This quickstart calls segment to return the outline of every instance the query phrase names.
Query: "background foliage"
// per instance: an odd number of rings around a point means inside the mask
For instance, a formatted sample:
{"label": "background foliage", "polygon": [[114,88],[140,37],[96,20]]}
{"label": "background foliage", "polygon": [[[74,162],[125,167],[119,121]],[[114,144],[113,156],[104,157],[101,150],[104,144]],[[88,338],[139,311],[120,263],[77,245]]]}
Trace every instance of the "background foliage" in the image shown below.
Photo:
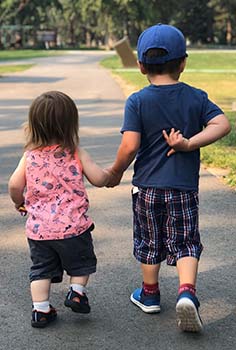
{"label": "background foliage", "polygon": [[[209,44],[232,45],[236,44],[236,0],[171,0],[165,1],[155,0],[41,0],[1,0],[0,5],[0,24],[2,37],[5,38],[7,29],[9,36],[9,25],[14,26],[18,36],[27,35],[24,45],[35,46],[40,45],[37,41],[37,30],[54,30],[58,36],[57,44],[61,46],[78,47],[82,45],[90,46],[112,46],[113,42],[120,39],[127,34],[132,44],[136,44],[137,37],[144,28],[159,22],[172,24],[182,29],[191,44]],[[5,45],[14,39],[7,39]],[[23,26],[32,26],[27,29]]]}

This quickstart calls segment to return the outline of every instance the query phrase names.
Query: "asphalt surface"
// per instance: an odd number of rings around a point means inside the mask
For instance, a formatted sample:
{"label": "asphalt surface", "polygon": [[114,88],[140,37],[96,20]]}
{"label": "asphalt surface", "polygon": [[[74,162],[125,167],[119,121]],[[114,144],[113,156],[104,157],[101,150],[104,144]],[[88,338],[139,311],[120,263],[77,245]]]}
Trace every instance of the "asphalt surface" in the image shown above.
{"label": "asphalt surface", "polygon": [[236,349],[236,294],[235,290],[236,270],[236,193],[204,169],[201,173],[200,188],[200,225],[203,243],[205,247],[200,264],[197,290],[201,305],[201,315],[205,325],[203,335],[180,333],[176,326],[175,313],[175,305],[178,283],[175,268],[163,264],[160,282],[162,297],[162,312],[157,315],[146,315],[129,301],[130,293],[142,283],[138,264],[132,256],[132,218],[130,196],[130,182],[132,170],[127,171],[120,186],[114,189],[99,189],[86,184],[91,205],[90,214],[95,221],[94,242],[98,260],[98,269],[96,274],[92,275],[87,290],[92,310],[90,315],[75,314],[63,306],[68,284],[68,278],[65,274],[62,284],[53,285],[51,293],[51,303],[58,309],[58,321],[45,329],[33,329],[30,324],[31,312],[31,303],[28,278],[30,263],[27,244],[24,232],[24,219],[15,211],[7,193],[7,184],[9,176],[16,166],[22,153],[23,137],[21,126],[26,120],[29,105],[34,97],[47,90],[60,90],[70,95],[78,104],[80,115],[80,131],[81,143],[101,166],[105,167],[113,163],[120,138],[119,130],[121,126],[125,97],[117,84],[112,78],[109,73],[97,64],[106,53],[84,51],[71,53],[65,56],[36,59],[32,60],[38,64],[27,71],[10,75],[0,79],[0,264],[0,350],[33,349],[62,349],[75,350],[79,349],[124,350],[148,349],[173,350],[205,349],[209,350]]}

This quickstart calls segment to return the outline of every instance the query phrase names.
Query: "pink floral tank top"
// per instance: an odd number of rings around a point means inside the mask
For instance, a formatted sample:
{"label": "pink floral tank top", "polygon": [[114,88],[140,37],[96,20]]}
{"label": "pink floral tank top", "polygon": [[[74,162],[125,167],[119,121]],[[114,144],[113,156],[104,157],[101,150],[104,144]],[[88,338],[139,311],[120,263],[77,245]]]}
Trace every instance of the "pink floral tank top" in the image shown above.
{"label": "pink floral tank top", "polygon": [[92,225],[92,221],[87,215],[89,203],[83,180],[82,166],[77,153],[72,157],[67,150],[63,150],[57,145],[47,147],[26,152],[26,184],[25,205],[28,212],[28,218],[26,224],[26,234],[28,238],[35,240],[53,240],[64,239],[80,235]]}

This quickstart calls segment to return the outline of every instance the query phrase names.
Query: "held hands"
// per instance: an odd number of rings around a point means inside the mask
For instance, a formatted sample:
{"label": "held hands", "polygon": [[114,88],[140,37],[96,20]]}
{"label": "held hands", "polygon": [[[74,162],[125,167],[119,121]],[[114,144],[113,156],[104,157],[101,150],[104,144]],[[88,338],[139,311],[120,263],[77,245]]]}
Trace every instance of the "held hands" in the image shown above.
{"label": "held hands", "polygon": [[189,140],[183,137],[182,133],[178,130],[176,132],[174,128],[172,128],[168,136],[167,132],[164,129],[163,132],[163,136],[168,145],[171,147],[167,154],[168,157],[178,151],[182,151],[186,152],[189,151]]}
{"label": "held hands", "polygon": [[110,176],[108,181],[106,185],[106,187],[111,188],[109,187],[114,187],[118,185],[119,185],[120,182],[123,175],[123,171],[122,173],[118,173],[114,171],[112,167],[108,168],[104,170],[109,173],[109,177]]}

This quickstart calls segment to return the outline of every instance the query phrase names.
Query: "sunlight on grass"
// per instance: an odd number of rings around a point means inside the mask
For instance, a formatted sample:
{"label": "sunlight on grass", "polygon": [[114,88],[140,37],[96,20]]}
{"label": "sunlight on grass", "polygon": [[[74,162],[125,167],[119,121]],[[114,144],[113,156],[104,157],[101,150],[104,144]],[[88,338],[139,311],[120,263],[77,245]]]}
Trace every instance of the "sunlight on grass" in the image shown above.
{"label": "sunlight on grass", "polygon": [[235,85],[236,78],[236,74],[225,73],[225,74],[219,73],[221,74],[213,73],[201,73],[196,72],[192,73],[186,73],[183,73],[180,80],[185,82],[188,84],[204,90],[208,92],[208,95],[211,100],[220,105],[220,107],[226,111],[232,110],[232,104],[236,99],[236,83]]}
{"label": "sunlight on grass", "polygon": [[214,50],[206,52],[197,51],[193,51],[189,50],[188,53],[187,64],[187,68],[192,69],[205,69],[209,68],[214,69],[235,69],[236,67],[236,53],[234,50],[225,52],[221,51],[218,51],[220,52]]}
{"label": "sunlight on grass", "polygon": [[66,51],[54,50],[0,50],[0,74],[8,73],[12,73],[26,70],[32,67],[34,65],[32,64],[27,64],[17,65],[19,64],[13,65],[5,65],[1,65],[1,61],[10,61],[8,62],[15,60],[25,60],[35,58],[45,57],[66,54]]}
{"label": "sunlight on grass", "polygon": [[22,65],[7,65],[1,66],[0,64],[0,74],[8,73],[12,73],[26,70],[32,67],[33,66],[35,65],[32,64],[26,64]]}
{"label": "sunlight on grass", "polygon": [[0,61],[10,60],[27,59],[35,58],[40,57],[44,57],[53,56],[57,55],[66,54],[66,51],[52,50],[0,50]]}
{"label": "sunlight on grass", "polygon": [[236,137],[235,120],[235,116],[236,116],[234,112],[227,112],[227,116],[231,124],[232,128],[231,133],[222,139],[208,146],[201,149],[201,158],[204,164],[211,167],[217,167],[227,169],[229,169],[229,173],[226,177],[226,182],[230,185],[234,187],[236,186]]}

